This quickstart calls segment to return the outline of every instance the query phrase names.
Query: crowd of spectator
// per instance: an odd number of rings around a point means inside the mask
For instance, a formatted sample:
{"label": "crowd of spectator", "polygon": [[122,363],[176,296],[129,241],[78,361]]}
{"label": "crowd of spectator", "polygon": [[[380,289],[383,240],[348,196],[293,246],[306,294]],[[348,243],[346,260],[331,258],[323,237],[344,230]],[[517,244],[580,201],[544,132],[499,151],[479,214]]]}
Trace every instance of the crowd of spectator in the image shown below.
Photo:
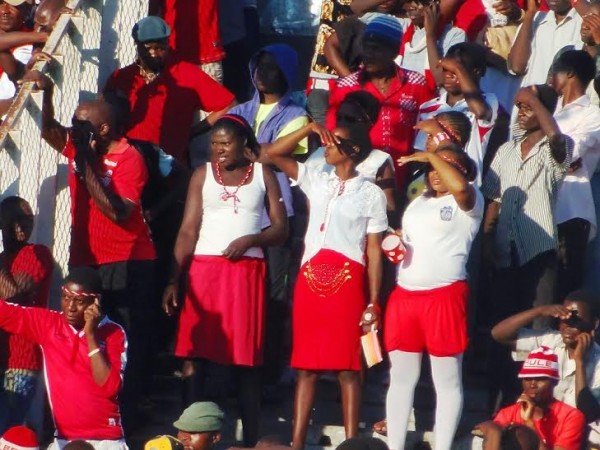
{"label": "crowd of spectator", "polygon": [[[39,449],[38,437],[25,426],[43,377],[55,429],[52,450],[125,450],[149,409],[162,407],[152,397],[157,354],[168,349],[181,364],[181,416],[174,424],[178,436],[163,435],[146,442],[146,450],[208,450],[220,441],[224,414],[207,380],[213,367],[227,372],[237,396],[245,448],[304,449],[320,376],[331,371],[339,384],[346,441],[340,450],[403,450],[424,355],[429,358],[436,399],[433,450],[449,450],[455,443],[463,405],[463,362],[476,345],[489,371],[489,420],[474,427],[466,445],[492,450],[509,448],[574,450],[600,447],[600,351],[595,334],[600,324],[600,294],[583,288],[590,246],[597,233],[596,196],[591,184],[600,159],[600,105],[599,94],[600,2],[587,0],[323,0],[312,66],[304,68],[295,49],[282,41],[259,46],[257,3],[250,0],[155,0],[131,31],[137,54],[135,62],[114,71],[96,99],[79,103],[68,126],[55,119],[53,80],[31,67],[39,59],[53,59],[42,50],[59,15],[72,13],[62,0],[0,0],[0,113],[5,115],[20,84],[28,81],[43,92],[42,138],[67,160],[71,211],[70,268],[60,290],[60,312],[47,309],[54,262],[49,248],[30,242],[36,213],[24,198],[5,195],[0,203],[0,331],[0,450]],[[294,369],[295,391],[290,443],[260,436],[261,400],[290,370]],[[367,366],[385,359],[390,368],[385,417],[373,426],[388,442],[358,438],[363,384]],[[310,68],[305,97],[297,94],[298,80]]]}

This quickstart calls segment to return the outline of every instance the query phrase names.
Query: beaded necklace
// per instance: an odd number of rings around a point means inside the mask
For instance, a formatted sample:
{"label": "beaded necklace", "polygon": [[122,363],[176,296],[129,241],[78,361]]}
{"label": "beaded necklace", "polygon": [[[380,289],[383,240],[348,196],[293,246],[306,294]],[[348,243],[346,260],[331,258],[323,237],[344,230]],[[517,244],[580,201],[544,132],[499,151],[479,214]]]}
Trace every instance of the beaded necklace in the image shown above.
{"label": "beaded necklace", "polygon": [[253,168],[253,163],[250,164],[246,173],[242,181],[238,184],[233,192],[229,192],[223,180],[219,163],[216,163],[215,166],[216,170],[217,180],[223,187],[223,193],[220,194],[220,198],[222,201],[226,201],[232,198],[234,205],[234,213],[237,214],[238,212],[238,203],[240,200],[237,194],[240,188],[246,183],[250,176],[252,172]]}

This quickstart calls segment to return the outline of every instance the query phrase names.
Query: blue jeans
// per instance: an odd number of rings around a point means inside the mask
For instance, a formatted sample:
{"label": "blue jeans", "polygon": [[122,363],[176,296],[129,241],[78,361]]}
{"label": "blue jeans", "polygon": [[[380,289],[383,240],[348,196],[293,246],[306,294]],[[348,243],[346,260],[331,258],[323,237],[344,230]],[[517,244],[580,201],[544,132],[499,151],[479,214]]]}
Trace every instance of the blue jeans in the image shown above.
{"label": "blue jeans", "polygon": [[4,374],[3,390],[0,394],[0,435],[9,427],[23,424],[29,410],[37,389],[39,372],[22,369],[7,369]]}

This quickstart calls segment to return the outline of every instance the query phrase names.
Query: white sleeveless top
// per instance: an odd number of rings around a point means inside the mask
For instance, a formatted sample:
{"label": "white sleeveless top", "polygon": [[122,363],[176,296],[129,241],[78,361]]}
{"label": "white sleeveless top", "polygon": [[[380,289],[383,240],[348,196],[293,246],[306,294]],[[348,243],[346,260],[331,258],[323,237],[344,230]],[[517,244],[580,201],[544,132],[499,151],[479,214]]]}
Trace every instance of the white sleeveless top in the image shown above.
{"label": "white sleeveless top", "polygon": [[[213,171],[212,165],[209,161],[206,165],[206,175],[204,185],[202,189],[203,209],[202,223],[194,254],[199,255],[221,255],[233,240],[246,235],[261,233],[261,215],[265,205],[266,188],[264,181],[262,164],[254,163],[250,183],[241,186],[237,193],[237,214],[234,208],[234,198],[222,198],[225,191],[223,186],[216,181]],[[244,256],[259,258],[264,258],[262,247],[252,247],[245,252]],[[235,190],[236,186],[227,186],[227,191],[232,194]]]}

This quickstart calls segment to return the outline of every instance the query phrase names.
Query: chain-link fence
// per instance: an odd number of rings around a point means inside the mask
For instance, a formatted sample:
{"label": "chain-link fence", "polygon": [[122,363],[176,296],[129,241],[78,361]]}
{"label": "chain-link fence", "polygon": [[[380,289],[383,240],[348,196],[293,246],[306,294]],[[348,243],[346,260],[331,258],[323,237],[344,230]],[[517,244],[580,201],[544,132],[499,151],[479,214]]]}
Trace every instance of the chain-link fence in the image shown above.
{"label": "chain-link fence", "polygon": [[[130,35],[133,24],[148,13],[148,0],[69,0],[68,5],[75,14],[63,14],[59,19],[44,48],[45,52],[53,56],[51,62],[39,61],[34,68],[47,74],[55,81],[54,102],[56,117],[61,123],[68,125],[78,102],[94,97],[113,70],[131,63],[135,57],[135,47]],[[56,262],[54,287],[51,294],[51,303],[55,305],[60,280],[66,273],[69,256],[70,230],[70,200],[67,182],[67,160],[52,149],[41,138],[41,111],[43,96],[42,92],[35,92],[31,83],[26,83],[19,90],[0,128],[0,192],[2,198],[11,195],[19,195],[28,201],[36,215],[36,222],[31,241],[47,245],[52,251]]]}

